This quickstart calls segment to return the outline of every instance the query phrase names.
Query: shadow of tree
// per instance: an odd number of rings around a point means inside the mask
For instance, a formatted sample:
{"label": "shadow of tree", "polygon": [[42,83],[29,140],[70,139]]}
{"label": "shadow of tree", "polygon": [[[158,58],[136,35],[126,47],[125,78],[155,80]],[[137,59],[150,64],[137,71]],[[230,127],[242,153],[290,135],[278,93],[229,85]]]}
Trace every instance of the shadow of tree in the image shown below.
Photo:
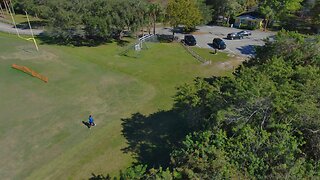
{"label": "shadow of tree", "polygon": [[77,47],[86,46],[90,47],[94,47],[105,44],[109,43],[113,43],[111,39],[106,39],[95,37],[89,37],[77,36],[73,36],[69,38],[65,38],[59,37],[60,36],[55,37],[48,35],[49,34],[45,32],[41,34],[36,37],[41,40],[41,44],[56,45],[61,45],[68,46],[72,45]]}
{"label": "shadow of tree", "polygon": [[170,43],[174,41],[174,40],[178,40],[177,37],[172,36],[174,35],[161,34],[157,34],[157,37],[160,43]]}
{"label": "shadow of tree", "polygon": [[170,162],[170,154],[175,147],[179,146],[179,142],[186,136],[187,132],[187,126],[185,122],[179,117],[177,113],[172,110],[168,111],[163,111],[157,112],[148,116],[143,115],[139,113],[133,114],[131,118],[126,119],[122,119],[122,124],[123,128],[122,132],[124,136],[128,142],[128,147],[121,149],[126,153],[133,153],[137,161],[136,165],[140,163],[148,165],[148,167],[157,167],[161,166],[165,168],[169,166]]}
{"label": "shadow of tree", "polygon": [[245,55],[249,55],[253,56],[255,53],[255,46],[253,45],[245,45],[247,46],[242,46],[235,49],[238,49],[241,53],[241,54]]}
{"label": "shadow of tree", "polygon": [[[30,24],[33,29],[36,29],[41,28],[47,25],[47,22],[45,21],[40,20],[38,21],[30,21]],[[21,29],[29,29],[29,25],[28,22],[23,22],[18,24],[17,23],[17,27]]]}
{"label": "shadow of tree", "polygon": [[198,31],[200,29],[196,28],[187,29],[184,27],[179,27],[181,26],[177,27],[176,27],[172,29],[171,27],[170,32],[178,33],[185,34],[190,34],[190,33]]}
{"label": "shadow of tree", "polygon": [[130,44],[130,41],[125,40],[121,39],[120,40],[116,40],[118,46],[123,47],[128,46],[126,45]]}

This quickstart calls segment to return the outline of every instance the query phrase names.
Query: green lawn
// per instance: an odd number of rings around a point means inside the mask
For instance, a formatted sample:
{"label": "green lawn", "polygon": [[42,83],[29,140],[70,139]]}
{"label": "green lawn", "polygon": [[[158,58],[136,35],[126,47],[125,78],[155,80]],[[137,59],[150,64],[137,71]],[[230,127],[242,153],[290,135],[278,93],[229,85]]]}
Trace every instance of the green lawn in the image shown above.
{"label": "green lawn", "polygon": [[[92,173],[98,174],[110,172],[115,176],[119,170],[129,166],[133,159],[129,154],[125,154],[120,150],[126,146],[126,140],[121,134],[121,119],[130,117],[132,113],[140,112],[144,114],[148,114],[161,110],[171,109],[173,101],[172,97],[175,93],[176,86],[192,81],[196,76],[204,77],[215,75],[225,75],[230,74],[231,69],[226,70],[215,64],[207,65],[202,65],[192,57],[178,44],[149,44],[149,49],[141,52],[136,58],[132,57],[119,56],[118,54],[123,48],[113,43],[96,47],[71,47],[51,45],[40,45],[40,52],[36,52],[33,43],[16,38],[16,36],[0,33],[0,168],[0,179],[88,179]],[[35,70],[49,78],[49,83],[45,83],[37,79],[11,68],[12,63],[26,66]],[[82,125],[81,121],[86,121],[89,114],[93,115],[98,126],[88,129]],[[225,61],[228,57],[224,56],[219,61]]]}
{"label": "green lawn", "polygon": [[[234,55],[231,55],[231,56],[225,53],[218,50],[216,54],[215,55],[213,49],[195,47],[191,47],[193,51],[194,51],[199,55],[205,59],[208,60],[210,60],[213,65],[214,66],[219,69],[225,69],[227,70],[234,69],[239,66],[239,61],[243,61],[245,59],[242,57],[234,57]],[[226,59],[229,59],[227,62]]]}
{"label": "green lawn", "polygon": [[193,51],[194,51],[199,55],[207,60],[211,60],[213,62],[224,62],[228,57],[229,56],[225,53],[218,51],[218,53],[216,54],[213,53],[215,52],[211,49],[195,47],[191,47]]}

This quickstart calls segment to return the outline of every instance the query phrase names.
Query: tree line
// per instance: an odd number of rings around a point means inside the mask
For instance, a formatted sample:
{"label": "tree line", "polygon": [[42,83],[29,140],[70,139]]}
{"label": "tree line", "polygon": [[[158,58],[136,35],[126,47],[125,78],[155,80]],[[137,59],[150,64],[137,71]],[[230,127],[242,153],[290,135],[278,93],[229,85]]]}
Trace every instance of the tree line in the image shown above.
{"label": "tree line", "polygon": [[175,26],[183,24],[190,29],[201,23],[207,23],[210,19],[205,19],[200,10],[207,11],[206,6],[203,0],[179,0],[179,2],[172,1],[164,5],[160,3],[143,0],[72,0],[68,1],[60,0],[14,0],[16,12],[22,12],[26,10],[30,13],[45,20],[47,23],[45,34],[50,38],[60,43],[81,45],[101,43],[111,39],[121,39],[124,30],[135,32],[146,27],[149,33],[155,33],[156,22],[168,22]]}
{"label": "tree line", "polygon": [[319,9],[320,1],[316,0],[314,4],[311,5],[302,0],[228,0],[224,1],[218,0],[171,0],[163,1],[141,0],[72,0],[68,1],[60,0],[14,0],[14,6],[17,12],[26,10],[31,14],[45,19],[48,25],[46,30],[48,37],[67,44],[69,43],[74,44],[85,42],[99,43],[114,38],[121,39],[123,30],[135,32],[142,28],[147,27],[149,33],[155,33],[155,26],[156,22],[163,22],[169,24],[173,27],[184,25],[186,31],[193,30],[197,25],[204,24],[211,22],[216,22],[222,17],[228,19],[224,22],[229,24],[229,20],[242,13],[251,10],[258,12],[265,18],[265,27],[272,22],[283,19],[290,16],[303,8],[308,9],[308,16],[314,26],[319,27]]}
{"label": "tree line", "polygon": [[133,32],[138,30],[139,28],[148,26],[150,30],[152,25],[155,29],[155,24],[161,15],[161,8],[159,4],[149,3],[142,0],[72,0],[68,1],[60,0],[17,0],[15,3],[15,7],[17,11],[28,10],[29,13],[37,16],[43,19],[47,22],[46,33],[47,36],[62,43],[80,45],[88,43],[89,44],[103,42],[113,38],[117,39],[121,39],[124,30],[132,31]]}

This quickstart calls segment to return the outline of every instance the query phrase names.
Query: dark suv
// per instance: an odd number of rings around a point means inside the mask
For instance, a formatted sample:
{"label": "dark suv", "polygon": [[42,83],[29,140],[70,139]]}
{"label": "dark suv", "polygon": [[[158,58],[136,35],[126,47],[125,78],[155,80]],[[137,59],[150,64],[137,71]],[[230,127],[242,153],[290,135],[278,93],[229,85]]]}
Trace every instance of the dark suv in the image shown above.
{"label": "dark suv", "polygon": [[186,44],[190,46],[195,46],[196,44],[196,40],[193,35],[185,35],[184,38],[185,45]]}
{"label": "dark suv", "polygon": [[227,35],[227,39],[232,39],[230,40],[237,39],[243,39],[243,35],[238,33],[230,33]]}
{"label": "dark suv", "polygon": [[218,38],[214,38],[213,41],[213,45],[212,43],[213,48],[218,49],[226,49],[226,45],[224,41],[222,39]]}

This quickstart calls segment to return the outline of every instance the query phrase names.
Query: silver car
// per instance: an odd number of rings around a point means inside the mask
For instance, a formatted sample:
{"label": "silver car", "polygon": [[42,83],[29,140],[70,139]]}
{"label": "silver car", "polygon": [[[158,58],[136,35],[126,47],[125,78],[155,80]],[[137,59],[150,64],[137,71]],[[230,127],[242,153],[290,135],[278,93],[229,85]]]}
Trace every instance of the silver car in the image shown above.
{"label": "silver car", "polygon": [[245,30],[239,32],[236,34],[241,34],[243,36],[248,36],[253,34],[249,31]]}

